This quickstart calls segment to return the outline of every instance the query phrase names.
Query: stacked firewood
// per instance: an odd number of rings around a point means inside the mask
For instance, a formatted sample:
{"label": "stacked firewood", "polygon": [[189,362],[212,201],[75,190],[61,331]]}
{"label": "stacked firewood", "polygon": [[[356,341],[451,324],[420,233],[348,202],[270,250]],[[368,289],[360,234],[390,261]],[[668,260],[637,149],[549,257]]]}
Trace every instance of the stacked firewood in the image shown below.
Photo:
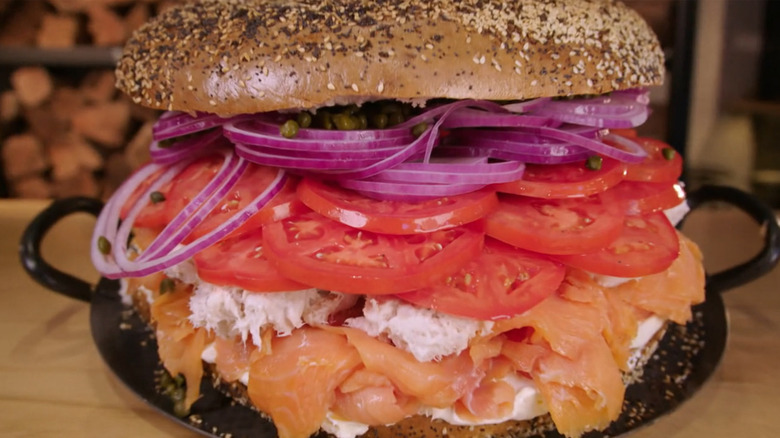
{"label": "stacked firewood", "polygon": [[154,15],[183,0],[0,0],[4,7],[5,18],[0,29],[0,46],[32,46],[42,48],[68,48],[80,45],[91,45],[104,47],[121,45],[133,31]]}
{"label": "stacked firewood", "polygon": [[2,131],[16,131],[3,136],[1,148],[3,168],[11,196],[27,198],[56,198],[77,195],[107,197],[131,171],[148,159],[148,146],[151,141],[151,126],[158,113],[135,105],[115,90],[113,70],[95,70],[87,74],[76,84],[60,84],[46,69],[39,67],[22,67],[11,73],[12,88],[0,94],[0,126],[5,127]]}
{"label": "stacked firewood", "polygon": [[[151,125],[159,113],[136,106],[115,90],[115,73],[109,68],[86,69],[75,66],[69,69],[47,67],[44,60],[42,65],[8,66],[7,81],[0,89],[0,163],[9,196],[24,198],[58,198],[77,195],[106,198],[136,168],[148,159],[148,147],[151,140]],[[151,17],[181,0],[0,0],[0,48],[14,47],[62,50],[85,46],[120,47],[132,32]]]}

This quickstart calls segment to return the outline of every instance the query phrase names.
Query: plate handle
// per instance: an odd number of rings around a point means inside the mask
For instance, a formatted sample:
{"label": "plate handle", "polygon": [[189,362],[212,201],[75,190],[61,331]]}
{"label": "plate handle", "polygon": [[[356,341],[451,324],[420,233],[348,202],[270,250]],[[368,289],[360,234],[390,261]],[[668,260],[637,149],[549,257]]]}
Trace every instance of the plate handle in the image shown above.
{"label": "plate handle", "polygon": [[41,244],[48,231],[63,218],[72,214],[80,212],[89,213],[97,217],[103,207],[103,202],[94,198],[80,197],[73,197],[54,201],[34,218],[22,234],[19,251],[21,262],[24,268],[31,277],[40,284],[51,290],[76,299],[89,302],[93,292],[93,287],[90,283],[57,269],[44,260],[40,250]]}
{"label": "plate handle", "polygon": [[776,266],[780,257],[780,228],[776,214],[765,204],[754,196],[743,191],[732,187],[713,185],[706,185],[688,194],[687,201],[692,210],[703,204],[713,202],[724,202],[734,206],[745,212],[757,222],[763,235],[763,246],[759,253],[747,261],[714,274],[707,274],[707,293],[720,293],[737,287],[750,282],[766,274]]}

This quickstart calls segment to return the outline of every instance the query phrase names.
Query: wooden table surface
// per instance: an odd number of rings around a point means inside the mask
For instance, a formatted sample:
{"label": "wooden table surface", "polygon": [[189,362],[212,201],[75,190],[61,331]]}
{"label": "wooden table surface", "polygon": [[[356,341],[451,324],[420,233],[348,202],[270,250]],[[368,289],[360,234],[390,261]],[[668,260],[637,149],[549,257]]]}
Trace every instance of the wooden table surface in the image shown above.
{"label": "wooden table surface", "polygon": [[[0,200],[0,379],[0,435],[16,437],[178,437],[193,436],[192,432],[165,418],[146,405],[121,383],[103,363],[92,341],[88,321],[89,305],[48,291],[29,278],[18,261],[18,241],[27,223],[48,204],[44,201]],[[631,436],[637,438],[661,437],[752,438],[780,437],[780,269],[776,269],[762,279],[728,292],[725,297],[731,325],[729,343],[724,360],[712,379],[699,393],[670,415]],[[693,213],[685,225],[685,232],[700,244],[705,254],[707,268],[712,272],[746,259],[760,248],[758,229],[751,220],[736,210],[708,209]],[[94,282],[99,276],[89,263],[88,242],[94,219],[85,214],[77,214],[62,221],[51,230],[42,247],[43,256],[60,269]]]}

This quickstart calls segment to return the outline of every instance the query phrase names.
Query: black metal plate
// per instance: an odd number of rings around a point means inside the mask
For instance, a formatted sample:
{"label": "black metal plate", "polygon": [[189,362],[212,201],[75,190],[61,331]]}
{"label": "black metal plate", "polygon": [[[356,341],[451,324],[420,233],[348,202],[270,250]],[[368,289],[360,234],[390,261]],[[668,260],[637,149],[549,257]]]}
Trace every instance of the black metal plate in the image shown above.
{"label": "black metal plate", "polygon": [[[270,422],[251,409],[236,404],[211,386],[206,378],[201,386],[202,397],[193,406],[191,416],[179,419],[174,413],[172,401],[157,390],[157,378],[163,370],[158,358],[156,342],[152,332],[132,310],[122,304],[118,294],[119,285],[117,281],[102,279],[91,303],[91,328],[95,342],[104,360],[120,380],[158,411],[188,428],[208,436],[220,436],[264,438],[276,438],[276,430]],[[726,311],[720,294],[709,294],[706,302],[694,308],[694,320],[685,326],[671,325],[655,353],[646,365],[643,378],[628,388],[621,417],[604,432],[593,433],[585,436],[618,436],[647,425],[671,411],[695,394],[710,377],[718,365],[724,353],[728,331]],[[544,438],[561,437],[557,432],[547,432]]]}

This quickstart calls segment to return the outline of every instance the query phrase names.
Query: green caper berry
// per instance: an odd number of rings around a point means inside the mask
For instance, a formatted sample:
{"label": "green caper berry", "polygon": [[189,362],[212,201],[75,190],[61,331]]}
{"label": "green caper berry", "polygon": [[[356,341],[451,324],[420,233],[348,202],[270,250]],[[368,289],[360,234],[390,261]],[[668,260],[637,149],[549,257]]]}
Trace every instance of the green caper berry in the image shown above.
{"label": "green caper berry", "polygon": [[358,121],[358,125],[357,129],[359,129],[363,130],[368,128],[368,119],[367,115],[363,113],[360,113],[355,116],[356,117]]}
{"label": "green caper berry", "polygon": [[294,120],[288,120],[280,126],[280,133],[283,137],[288,138],[294,138],[298,133],[299,127],[298,123]]}
{"label": "green caper berry", "polygon": [[357,126],[357,120],[346,113],[340,113],[333,115],[332,119],[335,126],[338,130],[354,130]]}
{"label": "green caper berry", "polygon": [[424,122],[415,125],[412,129],[412,133],[415,137],[419,137],[421,135],[427,130],[428,126],[428,124]]}
{"label": "green caper berry", "polygon": [[405,120],[403,115],[399,112],[393,112],[388,114],[388,126],[392,126],[397,125],[404,122]]}
{"label": "green caper berry", "polygon": [[153,191],[150,195],[150,199],[153,204],[156,204],[162,202],[166,200],[165,196],[162,193],[158,191]]}
{"label": "green caper berry", "polygon": [[345,107],[344,108],[344,112],[350,115],[354,115],[359,111],[359,107],[355,104],[351,104]]}
{"label": "green caper berry", "polygon": [[316,123],[319,127],[323,129],[330,130],[334,129],[332,118],[332,114],[328,111],[320,110],[315,115],[315,119]]}
{"label": "green caper berry", "polygon": [[180,400],[182,401],[178,401],[174,402],[173,409],[173,413],[178,417],[183,418],[188,416],[190,412],[189,411],[186,407],[184,400]]}
{"label": "green caper berry", "polygon": [[590,156],[586,161],[585,165],[587,169],[595,171],[601,169],[603,161],[602,157],[598,156]]}
{"label": "green caper berry", "polygon": [[661,150],[663,156],[667,161],[671,161],[674,158],[676,154],[676,150],[670,147],[666,147]]}
{"label": "green caper berry", "polygon": [[112,246],[110,242],[106,237],[102,236],[100,236],[97,241],[97,245],[98,249],[102,254],[107,255],[111,252],[112,248]]}
{"label": "green caper berry", "polygon": [[386,102],[388,103],[383,104],[380,110],[382,114],[401,113],[402,109],[401,105],[395,102]]}
{"label": "green caper berry", "polygon": [[162,295],[167,294],[165,293],[172,292],[175,288],[175,283],[173,279],[168,278],[164,278],[160,283],[159,288],[159,294]]}
{"label": "green caper berry", "polygon": [[298,114],[296,119],[298,124],[301,128],[307,128],[311,126],[312,122],[312,117],[310,113],[305,111]]}
{"label": "green caper berry", "polygon": [[388,118],[387,114],[383,114],[379,113],[380,114],[373,114],[371,118],[371,125],[375,128],[380,129],[384,129],[388,124]]}

